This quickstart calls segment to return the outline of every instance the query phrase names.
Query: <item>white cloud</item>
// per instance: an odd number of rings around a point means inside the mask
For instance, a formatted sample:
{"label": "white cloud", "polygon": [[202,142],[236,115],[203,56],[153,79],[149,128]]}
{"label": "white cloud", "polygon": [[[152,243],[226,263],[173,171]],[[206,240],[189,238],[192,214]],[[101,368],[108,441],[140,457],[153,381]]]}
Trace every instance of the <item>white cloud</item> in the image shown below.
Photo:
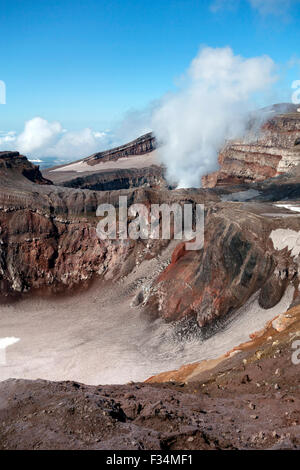
{"label": "white cloud", "polygon": [[254,95],[269,88],[274,81],[274,62],[267,56],[246,59],[240,56],[235,56],[230,47],[216,49],[210,48],[203,48],[192,62],[187,74],[187,87],[165,97],[153,115],[153,131],[163,145],[159,152],[161,160],[167,167],[167,176],[170,182],[175,183],[180,187],[198,187],[201,182],[201,176],[217,168],[217,159],[218,153],[225,140],[237,137],[244,133],[248,114]]}
{"label": "white cloud", "polygon": [[86,128],[79,131],[68,131],[62,134],[52,147],[48,147],[47,153],[52,156],[57,157],[64,159],[75,158],[79,158],[83,156],[87,156],[95,152],[99,151],[100,145],[105,140],[106,134],[97,132],[93,132],[90,128]]}
{"label": "white cloud", "polygon": [[111,142],[111,135],[106,132],[93,131],[89,127],[78,131],[69,131],[63,128],[62,124],[57,121],[50,122],[40,117],[35,117],[25,123],[24,130],[18,135],[12,131],[6,133],[0,131],[0,149],[5,150],[16,150],[32,159],[39,159],[45,157],[56,157],[65,161],[71,161],[75,159],[88,156],[109,146]]}
{"label": "white cloud", "polygon": [[[291,7],[297,4],[300,0],[246,0],[250,5],[253,9],[263,16],[272,15],[285,17],[288,16]],[[218,13],[225,10],[234,10],[238,8],[240,4],[240,0],[214,0],[210,5],[210,10],[214,13]]]}
{"label": "white cloud", "polygon": [[293,0],[249,0],[251,6],[258,11],[261,15],[265,16],[266,15],[284,15],[287,13],[293,2]]}
{"label": "white cloud", "polygon": [[289,68],[300,67],[300,58],[296,56],[293,56],[288,62],[288,64],[287,64]]}
{"label": "white cloud", "polygon": [[47,148],[55,143],[62,133],[63,129],[60,123],[56,121],[52,123],[50,123],[46,120],[40,117],[36,117],[25,123],[24,131],[17,137],[16,142],[16,148],[23,153],[36,154],[42,149]]}
{"label": "white cloud", "polygon": [[214,0],[210,5],[210,9],[213,13],[217,13],[224,10],[235,10],[239,5],[239,0]]}
{"label": "white cloud", "polygon": [[0,148],[2,148],[6,146],[9,146],[11,142],[15,142],[16,138],[16,133],[13,131],[6,132],[4,131],[0,131]]}

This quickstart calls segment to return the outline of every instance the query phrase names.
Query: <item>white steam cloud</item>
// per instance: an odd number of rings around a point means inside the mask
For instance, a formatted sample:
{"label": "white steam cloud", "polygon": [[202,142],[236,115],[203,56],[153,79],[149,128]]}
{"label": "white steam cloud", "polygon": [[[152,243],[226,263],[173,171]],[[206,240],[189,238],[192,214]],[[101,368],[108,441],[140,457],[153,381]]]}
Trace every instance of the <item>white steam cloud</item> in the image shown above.
{"label": "white steam cloud", "polygon": [[186,86],[175,93],[167,96],[163,99],[160,106],[154,111],[152,123],[154,133],[162,146],[159,150],[160,159],[167,169],[167,177],[170,182],[176,184],[180,187],[199,187],[201,183],[201,177],[217,168],[217,159],[218,153],[225,141],[243,135],[247,122],[247,114],[251,107],[251,103],[257,93],[268,89],[275,79],[274,75],[275,63],[267,56],[246,59],[240,56],[236,56],[229,47],[213,49],[207,47],[202,49],[193,61],[186,75]]}

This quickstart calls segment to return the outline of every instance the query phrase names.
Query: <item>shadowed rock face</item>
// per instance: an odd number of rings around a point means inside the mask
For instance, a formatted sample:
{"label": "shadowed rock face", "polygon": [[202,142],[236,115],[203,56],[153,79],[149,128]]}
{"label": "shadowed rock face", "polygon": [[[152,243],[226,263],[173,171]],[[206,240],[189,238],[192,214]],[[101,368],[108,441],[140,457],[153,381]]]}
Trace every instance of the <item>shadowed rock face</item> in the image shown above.
{"label": "shadowed rock face", "polygon": [[34,183],[41,184],[53,184],[50,180],[43,178],[38,166],[34,165],[28,161],[26,157],[19,154],[19,152],[0,152],[0,172],[4,172],[6,169],[11,170],[24,176],[29,180]]}
{"label": "shadowed rock face", "polygon": [[244,140],[229,142],[219,154],[219,158],[220,170],[203,177],[202,181],[203,187],[214,187],[218,185],[236,184],[260,181],[291,171],[296,166],[300,163],[300,149],[298,143],[300,136],[300,113],[294,112],[277,115],[267,120],[256,134],[253,130]]}
{"label": "shadowed rock face", "polygon": [[153,165],[152,166],[138,169],[139,168],[132,168],[106,171],[104,172],[95,173],[81,177],[74,178],[69,181],[59,183],[65,187],[87,189],[101,191],[109,191],[114,190],[127,189],[144,186],[149,186],[153,187],[164,186],[166,185],[163,175],[163,171],[161,167]]}

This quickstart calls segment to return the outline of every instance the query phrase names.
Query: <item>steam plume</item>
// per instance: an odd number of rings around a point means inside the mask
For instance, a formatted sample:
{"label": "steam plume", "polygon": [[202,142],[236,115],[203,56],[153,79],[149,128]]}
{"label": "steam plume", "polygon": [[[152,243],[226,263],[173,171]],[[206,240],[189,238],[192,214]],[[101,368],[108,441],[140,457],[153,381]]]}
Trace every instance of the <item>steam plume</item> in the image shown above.
{"label": "steam plume", "polygon": [[154,133],[161,144],[159,151],[160,160],[167,166],[167,177],[169,181],[176,184],[180,187],[199,187],[201,183],[201,177],[205,174],[216,169],[218,152],[226,139],[236,138],[244,133],[247,122],[247,115],[257,93],[268,89],[275,80],[274,71],[275,65],[271,58],[267,56],[257,57],[248,59],[235,55],[229,47],[215,49],[206,47],[201,49],[196,58],[192,61],[185,78],[185,86],[176,92],[163,98],[160,105],[153,113],[152,125]]}

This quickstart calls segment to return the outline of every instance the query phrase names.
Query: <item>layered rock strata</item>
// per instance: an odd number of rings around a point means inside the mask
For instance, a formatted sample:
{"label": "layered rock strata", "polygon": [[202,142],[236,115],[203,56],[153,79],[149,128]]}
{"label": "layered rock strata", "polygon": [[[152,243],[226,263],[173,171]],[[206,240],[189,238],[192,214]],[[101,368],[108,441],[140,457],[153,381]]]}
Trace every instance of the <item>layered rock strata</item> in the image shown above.
{"label": "layered rock strata", "polygon": [[202,182],[203,187],[214,187],[218,185],[222,185],[246,183],[264,180],[284,173],[291,172],[300,162],[300,148],[299,144],[300,132],[300,113],[294,112],[295,113],[280,114],[268,119],[261,127],[259,131],[255,133],[252,131],[243,140],[228,142],[220,152],[218,161],[220,166],[219,170],[203,177]]}
{"label": "layered rock strata", "polygon": [[90,165],[95,165],[99,163],[99,161],[105,162],[108,161],[113,161],[126,157],[136,155],[143,155],[152,151],[156,148],[156,141],[154,136],[152,133],[148,133],[128,143],[118,147],[108,150],[101,152],[96,153],[88,157],[84,160]]}
{"label": "layered rock strata", "polygon": [[[10,154],[8,163],[6,154],[1,165],[0,160],[0,291],[2,295],[34,289],[46,288],[55,289],[61,285],[68,289],[82,281],[87,281],[95,276],[101,276],[116,279],[127,274],[135,264],[138,252],[147,244],[147,240],[99,240],[95,229],[99,220],[96,216],[97,206],[102,203],[113,203],[117,209],[120,194],[127,195],[129,204],[141,202],[149,206],[151,202],[161,203],[176,202],[183,203],[191,198],[190,191],[170,191],[139,188],[121,192],[116,190],[110,192],[68,188],[47,184],[37,168],[35,178],[40,184],[34,183],[24,175],[24,163],[27,169],[32,169],[32,165],[22,156]],[[167,241],[153,240],[146,256],[155,257]],[[206,196],[203,190],[194,195],[196,201],[203,202]]]}

